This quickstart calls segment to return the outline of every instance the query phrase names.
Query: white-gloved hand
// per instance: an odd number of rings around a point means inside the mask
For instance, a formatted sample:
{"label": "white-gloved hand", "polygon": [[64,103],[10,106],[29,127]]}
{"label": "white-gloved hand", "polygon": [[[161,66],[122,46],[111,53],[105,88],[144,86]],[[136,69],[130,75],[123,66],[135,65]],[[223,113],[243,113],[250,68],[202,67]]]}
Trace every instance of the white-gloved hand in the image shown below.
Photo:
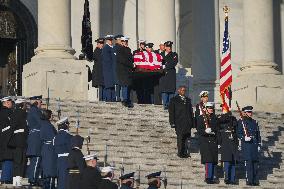
{"label": "white-gloved hand", "polygon": [[258,146],[258,152],[260,152],[261,148],[262,147]]}
{"label": "white-gloved hand", "polygon": [[215,133],[211,131],[209,134],[214,135],[215,135]]}
{"label": "white-gloved hand", "polygon": [[207,134],[211,134],[212,131],[211,128],[206,128],[205,131]]}
{"label": "white-gloved hand", "polygon": [[221,145],[218,145],[218,149],[222,148],[221,147]]}
{"label": "white-gloved hand", "polygon": [[251,137],[249,137],[245,136],[245,140],[246,142],[251,141]]}
{"label": "white-gloved hand", "polygon": [[162,65],[162,69],[165,69],[165,65]]}

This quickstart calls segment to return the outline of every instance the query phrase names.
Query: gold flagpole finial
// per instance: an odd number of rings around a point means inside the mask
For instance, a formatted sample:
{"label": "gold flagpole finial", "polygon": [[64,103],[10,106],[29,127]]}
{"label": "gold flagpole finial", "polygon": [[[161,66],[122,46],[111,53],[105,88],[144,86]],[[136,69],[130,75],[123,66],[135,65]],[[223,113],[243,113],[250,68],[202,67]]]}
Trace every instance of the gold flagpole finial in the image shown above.
{"label": "gold flagpole finial", "polygon": [[228,14],[229,10],[230,10],[228,6],[226,4],[223,8],[224,13],[227,14]]}

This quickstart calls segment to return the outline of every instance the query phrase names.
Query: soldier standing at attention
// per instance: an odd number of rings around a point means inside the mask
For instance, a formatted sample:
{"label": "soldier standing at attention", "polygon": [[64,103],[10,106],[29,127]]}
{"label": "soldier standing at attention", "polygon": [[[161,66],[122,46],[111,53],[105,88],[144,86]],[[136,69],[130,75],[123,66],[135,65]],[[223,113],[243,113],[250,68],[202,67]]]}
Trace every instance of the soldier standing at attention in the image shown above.
{"label": "soldier standing at attention", "polygon": [[196,105],[195,114],[195,128],[197,124],[197,118],[200,116],[198,115],[202,115],[202,109],[206,110],[205,109],[205,105],[208,101],[208,97],[209,93],[208,91],[201,91],[199,95],[200,98],[200,102]]}
{"label": "soldier standing at attention", "polygon": [[147,180],[148,178],[148,184],[150,186],[146,189],[157,189],[161,187],[161,178],[160,180],[161,171],[153,173],[152,173],[146,176]]}
{"label": "soldier standing at attention", "polygon": [[258,181],[257,180],[257,170],[259,158],[258,155],[259,150],[260,152],[261,143],[261,139],[258,122],[252,118],[253,112],[252,114],[253,107],[251,106],[247,106],[243,108],[242,109],[243,115],[241,119],[238,122],[238,136],[241,141],[241,159],[245,162],[246,174],[246,184],[250,186],[255,186],[259,185]]}
{"label": "soldier standing at attention", "polygon": [[28,113],[27,117],[29,133],[27,141],[28,145],[26,155],[29,157],[30,163],[27,169],[27,173],[30,185],[34,186],[38,186],[40,185],[39,180],[39,176],[41,173],[41,167],[40,169],[41,161],[41,152],[42,142],[40,138],[41,119],[40,121],[41,114],[42,96],[43,95],[39,96],[36,96],[30,97],[31,102],[31,106]]}
{"label": "soldier standing at attention", "polygon": [[58,126],[58,132],[54,140],[55,152],[57,155],[57,177],[58,175],[57,189],[65,189],[66,177],[67,179],[68,173],[68,156],[71,150],[71,140],[72,136],[69,132],[69,122],[67,117],[65,117],[61,119],[55,124]]}
{"label": "soldier standing at attention", "polygon": [[27,121],[26,100],[21,98],[15,101],[15,103],[16,107],[12,116],[12,120],[11,124],[13,131],[13,135],[10,140],[9,145],[13,150],[13,186],[22,186],[21,179],[25,176],[26,160],[27,138],[28,134]]}
{"label": "soldier standing at attention", "polygon": [[5,97],[1,99],[2,105],[1,111],[0,114],[0,133],[1,131],[0,138],[1,138],[0,145],[0,160],[2,165],[1,182],[1,183],[8,184],[12,184],[13,174],[12,172],[13,168],[12,154],[13,152],[12,148],[8,147],[9,141],[13,134],[13,131],[11,127],[12,116],[13,112],[12,108],[13,104],[12,99],[11,97]]}
{"label": "soldier standing at attention", "polygon": [[108,166],[109,167],[103,167],[101,171],[102,180],[100,185],[99,189],[118,189],[118,186],[114,183],[112,181],[114,177],[114,171],[112,167]]}
{"label": "soldier standing at attention", "polygon": [[169,41],[168,41],[166,42],[165,43],[165,56],[163,60],[163,67],[164,75],[161,77],[159,82],[160,86],[159,86],[161,93],[164,109],[167,110],[169,105],[170,99],[173,97],[176,90],[176,71],[175,66],[177,65],[178,61],[178,56],[176,52],[172,52],[172,46],[173,42]]}
{"label": "soldier standing at attention", "polygon": [[163,56],[164,59],[165,55],[165,47],[164,42],[161,41],[159,45],[159,49],[154,51],[154,52]]}
{"label": "soldier standing at attention", "polygon": [[178,90],[178,95],[177,95],[170,100],[169,109],[169,120],[171,127],[176,129],[175,130],[177,135],[177,145],[178,151],[177,155],[181,158],[185,158],[189,157],[188,140],[190,139],[191,135],[191,129],[193,126],[193,112],[192,108],[191,99],[185,96],[186,92],[186,87],[184,86],[180,86]]}
{"label": "soldier standing at attention", "polygon": [[135,189],[133,188],[134,186],[134,176],[135,172],[130,173],[126,174],[125,174],[118,178],[121,180],[121,185],[120,189]]}
{"label": "soldier standing at attention", "polygon": [[219,131],[218,138],[218,143],[220,146],[221,160],[224,164],[224,172],[225,178],[224,180],[225,184],[236,184],[235,176],[236,174],[235,172],[236,162],[238,159],[238,147],[237,128],[237,124],[238,126],[237,120],[232,114],[231,112],[221,114],[218,118]]}
{"label": "soldier standing at attention", "polygon": [[67,180],[67,184],[66,189],[77,189],[81,188],[80,184],[81,179],[81,175],[83,171],[86,167],[86,163],[84,159],[84,157],[81,151],[83,144],[84,138],[78,135],[76,135],[71,138],[71,145],[72,149],[69,154],[68,157],[68,172],[69,172]]}
{"label": "soldier standing at attention", "polygon": [[199,138],[200,145],[201,163],[206,165],[205,166],[205,182],[208,184],[215,184],[214,177],[214,168],[215,166],[218,162],[218,151],[217,136],[216,136],[218,131],[217,118],[215,114],[214,113],[214,103],[212,102],[207,102],[205,105],[206,108],[204,112],[197,119],[197,130],[200,137]]}
{"label": "soldier standing at attention", "polygon": [[115,96],[115,81],[116,83],[115,76],[116,78],[115,71],[115,63],[116,65],[115,58],[115,53],[113,47],[113,35],[109,35],[105,36],[106,43],[103,48],[102,51],[102,57],[103,57],[102,61],[103,69],[103,76],[104,80],[105,92],[106,101],[108,102],[112,102],[116,101]]}
{"label": "soldier standing at attention", "polygon": [[98,38],[98,39],[94,41],[97,42],[97,45],[94,51],[93,56],[94,61],[92,77],[92,85],[93,87],[97,87],[99,91],[99,99],[100,101],[104,101],[105,100],[104,85],[103,73],[102,62],[102,50],[104,43],[104,38]]}
{"label": "soldier standing at attention", "polygon": [[98,159],[96,155],[92,154],[93,155],[88,155],[84,157],[84,158],[86,162],[87,166],[83,171],[81,175],[82,175],[81,183],[81,187],[85,189],[98,189],[100,185],[102,178],[101,180],[101,176],[98,166],[97,168],[97,163]]}
{"label": "soldier standing at attention", "polygon": [[43,189],[55,189],[55,178],[57,177],[57,173],[56,162],[57,158],[54,147],[54,139],[57,133],[56,129],[55,128],[50,122],[52,118],[52,111],[50,110],[42,110],[41,122],[40,137],[43,143],[42,150],[41,148],[41,153],[42,163],[41,163],[43,174]]}
{"label": "soldier standing at attention", "polygon": [[138,48],[137,49],[133,51],[133,57],[137,52],[141,52],[145,51],[145,49],[146,41],[144,40],[138,40],[137,43],[138,41],[138,46],[137,44]]}

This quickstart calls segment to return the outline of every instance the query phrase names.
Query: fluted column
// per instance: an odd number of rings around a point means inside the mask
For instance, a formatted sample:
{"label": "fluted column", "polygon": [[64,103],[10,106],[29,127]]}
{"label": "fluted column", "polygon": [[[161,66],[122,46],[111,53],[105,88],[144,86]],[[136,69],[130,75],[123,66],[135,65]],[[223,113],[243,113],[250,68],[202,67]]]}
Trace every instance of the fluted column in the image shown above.
{"label": "fluted column", "polygon": [[163,41],[167,41],[169,40],[174,42],[174,45],[173,50],[175,50],[176,38],[176,32],[175,11],[175,1],[173,0],[145,0],[145,7],[144,11],[145,19],[145,38],[148,42],[152,42],[155,44],[154,48],[157,49],[160,42]]}
{"label": "fluted column", "polygon": [[71,0],[38,0],[38,48],[35,50],[36,54],[35,58],[48,57],[63,58],[65,59],[74,58],[73,53],[74,55],[74,49],[71,48]]}
{"label": "fluted column", "polygon": [[281,74],[276,69],[277,66],[274,61],[273,24],[273,1],[269,0],[243,0],[244,18],[244,62],[241,66],[241,70],[240,75],[247,74]]}

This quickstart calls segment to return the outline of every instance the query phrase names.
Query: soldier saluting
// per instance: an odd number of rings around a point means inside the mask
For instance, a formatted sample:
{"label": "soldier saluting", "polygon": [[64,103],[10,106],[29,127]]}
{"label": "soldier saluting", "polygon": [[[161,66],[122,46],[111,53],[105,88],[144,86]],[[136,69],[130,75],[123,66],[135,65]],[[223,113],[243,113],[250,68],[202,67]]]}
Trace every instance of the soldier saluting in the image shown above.
{"label": "soldier saluting", "polygon": [[225,180],[224,179],[225,184],[235,184],[235,174],[236,176],[235,170],[236,162],[238,159],[238,148],[237,127],[237,119],[233,116],[231,112],[230,111],[225,113],[224,113],[218,117],[219,132],[218,139],[218,143],[221,147],[220,150],[221,156],[221,160],[224,164]]}
{"label": "soldier saluting", "polygon": [[202,109],[202,115],[200,115],[197,119],[197,130],[199,135],[200,145],[201,163],[206,165],[205,166],[205,182],[208,184],[213,184],[215,183],[214,178],[214,170],[215,166],[218,162],[218,153],[217,136],[216,136],[218,131],[217,118],[214,112],[214,103],[212,102],[207,102],[205,105],[205,110]]}
{"label": "soldier saluting", "polygon": [[259,185],[257,181],[257,169],[259,157],[258,156],[258,151],[260,150],[261,144],[261,139],[258,122],[252,118],[252,114],[253,107],[251,106],[247,106],[243,108],[242,109],[241,118],[238,122],[238,136],[241,141],[241,159],[245,162],[246,174],[246,184],[250,186],[255,186]]}

